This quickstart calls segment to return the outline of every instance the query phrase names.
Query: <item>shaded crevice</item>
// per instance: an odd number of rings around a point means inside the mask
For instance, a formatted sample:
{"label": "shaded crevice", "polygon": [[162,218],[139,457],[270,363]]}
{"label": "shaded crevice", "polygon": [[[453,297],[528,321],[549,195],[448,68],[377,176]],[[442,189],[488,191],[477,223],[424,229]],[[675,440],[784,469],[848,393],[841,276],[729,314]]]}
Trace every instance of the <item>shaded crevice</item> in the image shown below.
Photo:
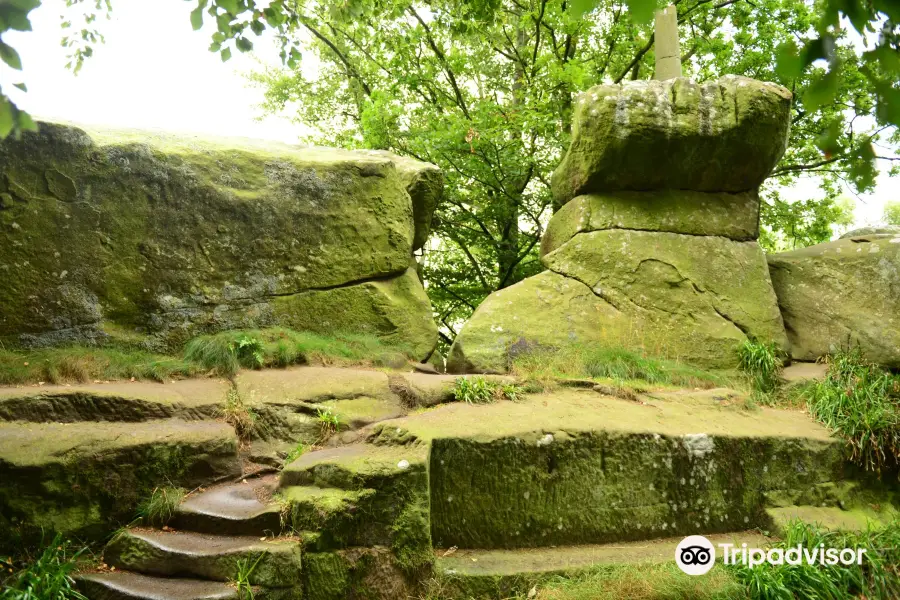
{"label": "shaded crevice", "polygon": [[730,323],[743,333],[743,334],[749,338],[752,337],[750,332],[748,328],[735,321],[731,318],[725,313],[721,311],[714,305],[712,305],[713,310],[722,318]]}

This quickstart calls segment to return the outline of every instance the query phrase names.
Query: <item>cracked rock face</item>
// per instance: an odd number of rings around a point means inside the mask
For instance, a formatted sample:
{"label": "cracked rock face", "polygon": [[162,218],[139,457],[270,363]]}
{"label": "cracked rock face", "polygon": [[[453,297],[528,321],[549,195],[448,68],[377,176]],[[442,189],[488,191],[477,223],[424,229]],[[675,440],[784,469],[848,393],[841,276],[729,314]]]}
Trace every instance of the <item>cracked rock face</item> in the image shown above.
{"label": "cracked rock face", "polygon": [[423,358],[430,353],[438,337],[427,298],[410,263],[413,250],[424,242],[443,185],[440,171],[434,166],[380,152],[351,152],[231,139],[205,140],[140,132],[87,132],[74,127],[42,123],[40,132],[0,143],[0,296],[0,338],[31,345],[90,341],[118,335],[139,340],[152,349],[173,349],[195,335],[232,328],[286,325],[327,333],[343,328],[387,336],[414,349]]}
{"label": "cracked rock face", "polygon": [[785,150],[791,94],[781,87],[744,78],[728,77],[700,85],[684,78],[596,87],[583,94],[576,107],[571,147],[553,177],[554,198],[559,206],[542,238],[541,258],[548,271],[487,297],[461,331],[450,351],[448,370],[505,372],[519,353],[575,346],[619,347],[711,368],[733,368],[737,362],[737,347],[749,337],[787,347],[787,339],[763,252],[757,242],[759,223],[758,187]]}
{"label": "cracked rock face", "polygon": [[756,189],[780,159],[787,145],[791,93],[783,87],[742,77],[729,76],[699,85],[686,77],[664,81],[637,81],[624,84],[595,86],[582,94],[576,102],[570,148],[553,175],[552,184],[555,203],[562,205],[578,195],[606,191],[674,189],[710,192],[740,192]]}
{"label": "cracked rock face", "polygon": [[772,280],[783,315],[793,358],[800,360],[812,360],[848,346],[858,347],[869,360],[894,368],[900,367],[900,232],[869,235],[858,233],[851,237],[767,257]]}

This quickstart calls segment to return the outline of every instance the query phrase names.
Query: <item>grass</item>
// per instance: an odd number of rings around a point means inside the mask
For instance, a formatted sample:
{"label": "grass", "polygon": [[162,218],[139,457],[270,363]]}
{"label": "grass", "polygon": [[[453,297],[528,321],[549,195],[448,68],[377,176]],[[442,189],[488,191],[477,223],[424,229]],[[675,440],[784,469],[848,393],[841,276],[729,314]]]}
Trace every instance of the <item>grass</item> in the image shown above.
{"label": "grass", "polygon": [[857,349],[838,353],[828,359],[827,377],[822,381],[808,384],[797,392],[806,402],[810,414],[845,440],[850,448],[850,459],[866,470],[878,473],[885,469],[897,469],[900,452],[900,376],[865,361]]}
{"label": "grass", "polygon": [[305,453],[307,449],[306,445],[302,442],[300,442],[292,449],[288,453],[284,461],[285,466],[286,465],[294,461]]}
{"label": "grass", "polygon": [[736,578],[747,590],[751,600],[826,599],[830,600],[879,599],[900,598],[900,521],[895,521],[887,527],[859,532],[842,532],[825,530],[813,525],[795,521],[786,528],[783,540],[773,546],[784,549],[799,546],[812,549],[822,544],[827,548],[867,548],[862,565],[806,565],[771,565],[767,563],[751,569],[743,565],[729,566]]}
{"label": "grass", "polygon": [[523,391],[518,385],[489,380],[481,376],[457,377],[454,386],[454,396],[457,401],[473,404],[485,404],[505,399],[512,401],[518,400],[519,396]]}
{"label": "grass", "polygon": [[401,349],[388,346],[375,336],[350,334],[337,334],[333,336],[326,336],[280,328],[260,330],[243,330],[231,331],[195,338],[185,346],[185,359],[223,376],[231,377],[241,368],[285,367],[296,364],[349,365],[383,366],[406,362],[407,354]]}
{"label": "grass", "polygon": [[164,381],[200,375],[203,371],[201,365],[177,358],[134,350],[70,346],[22,351],[0,349],[0,385],[22,385],[42,382],[56,384],[129,379]]}
{"label": "grass", "polygon": [[232,378],[241,368],[283,367],[298,364],[349,366],[400,366],[406,363],[410,354],[405,349],[389,346],[375,336],[338,333],[332,336],[326,336],[280,328],[257,330],[239,330],[198,337],[186,343],[184,356],[169,356],[128,348],[71,346],[29,350],[0,348],[0,385],[87,383],[92,381],[135,380],[167,381],[211,374]]}
{"label": "grass", "polygon": [[755,394],[762,397],[775,391],[780,382],[780,374],[783,364],[778,347],[773,343],[765,343],[748,338],[738,349],[739,369],[749,377]]}
{"label": "grass", "polygon": [[49,545],[44,548],[40,555],[35,558],[26,560],[17,571],[10,562],[2,564],[12,573],[2,579],[3,586],[0,596],[3,600],[88,600],[76,589],[72,574],[79,566],[78,562],[85,549],[72,551],[70,544],[57,534]]}
{"label": "grass", "polygon": [[595,379],[612,380],[618,383],[637,381],[651,384],[708,389],[715,387],[732,385],[734,379],[730,374],[707,371],[674,361],[651,358],[627,349],[593,346],[575,346],[554,351],[540,350],[522,354],[513,360],[511,372],[526,382],[526,386],[541,389],[551,389],[559,380],[574,379]]}
{"label": "grass", "polygon": [[320,428],[320,441],[325,441],[332,435],[338,432],[343,424],[340,416],[328,409],[319,407],[316,412],[316,419]]}
{"label": "grass", "polygon": [[256,567],[264,555],[259,553],[255,561],[251,562],[250,558],[237,560],[235,574],[230,583],[237,589],[238,597],[242,600],[246,599],[253,600],[254,596],[253,588],[250,582],[250,579]]}
{"label": "grass", "polygon": [[186,494],[186,490],[178,487],[156,487],[152,492],[149,498],[142,502],[138,508],[138,515],[146,525],[161,526],[166,525],[173,517],[177,508],[183,500]]}
{"label": "grass", "polygon": [[241,396],[237,389],[232,387],[227,392],[224,406],[222,412],[225,421],[233,427],[239,440],[245,442],[249,440],[259,427],[259,422],[258,415],[250,408],[245,405]]}

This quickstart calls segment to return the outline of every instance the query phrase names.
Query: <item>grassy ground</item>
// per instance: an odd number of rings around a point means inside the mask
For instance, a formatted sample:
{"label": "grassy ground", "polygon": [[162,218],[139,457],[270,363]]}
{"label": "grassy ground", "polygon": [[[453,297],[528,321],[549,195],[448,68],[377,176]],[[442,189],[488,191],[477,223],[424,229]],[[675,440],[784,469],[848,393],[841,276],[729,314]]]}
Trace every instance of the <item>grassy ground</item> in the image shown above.
{"label": "grassy ground", "polygon": [[347,334],[325,336],[279,328],[232,331],[196,338],[187,343],[182,356],[168,356],[131,349],[74,346],[28,350],[0,349],[0,385],[32,384],[41,382],[56,384],[129,379],[163,381],[210,374],[232,377],[240,368],[282,367],[297,364],[314,364],[356,366],[403,366],[409,355],[401,348],[387,346],[375,336]]}
{"label": "grassy ground", "polygon": [[585,347],[568,347],[554,352],[539,351],[520,355],[513,360],[512,373],[529,384],[545,389],[552,386],[554,381],[569,379],[592,379],[602,381],[613,381],[620,385],[630,386],[644,386],[648,384],[665,387],[685,387],[706,389],[722,386],[744,386],[745,378],[736,372],[718,372],[708,371],[677,362],[646,357],[636,352],[620,348]]}

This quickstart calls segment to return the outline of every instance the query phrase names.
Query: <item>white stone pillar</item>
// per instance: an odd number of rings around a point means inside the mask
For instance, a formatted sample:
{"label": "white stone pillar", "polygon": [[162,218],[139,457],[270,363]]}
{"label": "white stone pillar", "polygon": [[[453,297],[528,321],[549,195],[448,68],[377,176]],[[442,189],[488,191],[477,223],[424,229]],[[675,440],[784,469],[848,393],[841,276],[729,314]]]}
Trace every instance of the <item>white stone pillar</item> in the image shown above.
{"label": "white stone pillar", "polygon": [[655,16],[655,80],[667,80],[682,76],[680,56],[680,47],[678,34],[677,11],[675,5],[669,5],[665,9],[656,11]]}

